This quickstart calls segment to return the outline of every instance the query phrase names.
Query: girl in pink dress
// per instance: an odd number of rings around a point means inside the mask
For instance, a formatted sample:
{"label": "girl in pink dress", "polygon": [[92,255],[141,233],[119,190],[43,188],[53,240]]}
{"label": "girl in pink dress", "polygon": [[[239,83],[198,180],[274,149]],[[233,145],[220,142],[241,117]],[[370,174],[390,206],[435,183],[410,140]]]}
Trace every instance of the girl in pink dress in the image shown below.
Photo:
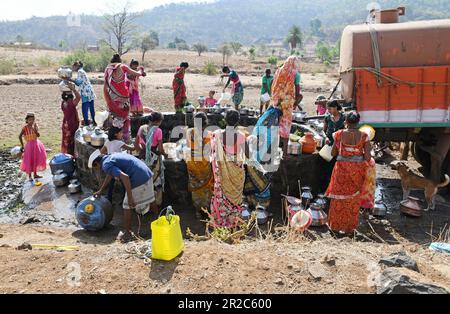
{"label": "girl in pink dress", "polygon": [[[28,174],[30,181],[32,181],[32,174],[34,174],[34,179],[38,179],[43,178],[36,173],[46,170],[47,156],[45,148],[41,141],[38,139],[40,136],[38,125],[35,122],[35,115],[32,113],[28,113],[25,119],[26,125],[22,129],[19,138],[21,145],[23,153],[24,152],[20,169],[24,172]],[[24,146],[23,138],[25,138],[26,145]]]}
{"label": "girl in pink dress", "polygon": [[[127,77],[128,79],[127,84],[129,89],[130,97],[130,111],[133,116],[139,115],[143,115],[144,111],[139,91],[139,76],[129,75]],[[139,71],[140,69],[143,73],[144,71],[143,67],[139,67],[139,62],[133,59],[130,64],[130,68],[135,71]]]}

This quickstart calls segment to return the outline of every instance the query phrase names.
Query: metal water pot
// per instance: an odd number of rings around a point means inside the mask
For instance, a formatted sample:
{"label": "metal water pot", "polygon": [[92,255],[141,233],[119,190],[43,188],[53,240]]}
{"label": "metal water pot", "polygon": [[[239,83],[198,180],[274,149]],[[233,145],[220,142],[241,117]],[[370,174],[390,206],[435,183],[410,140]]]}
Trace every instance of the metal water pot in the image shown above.
{"label": "metal water pot", "polygon": [[247,116],[249,113],[249,109],[245,108],[241,108],[240,111],[240,115],[242,115]]}
{"label": "metal water pot", "polygon": [[87,126],[82,129],[82,134],[83,140],[87,143],[91,143],[92,138],[92,134],[94,130],[90,127]]}
{"label": "metal water pot", "polygon": [[320,206],[322,210],[326,210],[327,208],[328,202],[324,194],[319,194],[317,199],[315,203]]}
{"label": "metal water pot", "polygon": [[290,141],[288,145],[288,154],[293,155],[297,155],[297,156],[302,154],[302,144],[298,142],[294,142]]}
{"label": "metal water pot", "polygon": [[69,192],[70,194],[74,194],[81,193],[81,183],[76,179],[72,180],[71,179],[69,186],[68,185]]}
{"label": "metal water pot", "polygon": [[269,219],[269,215],[265,208],[262,206],[257,206],[256,211],[257,222],[259,225],[263,225],[267,223]]}
{"label": "metal water pot", "polygon": [[107,138],[107,136],[104,131],[97,127],[91,136],[91,145],[97,147],[101,147],[104,145]]}
{"label": "metal water pot", "polygon": [[308,208],[309,204],[313,201],[314,197],[312,193],[312,189],[309,187],[303,187],[302,190],[302,196],[301,194],[302,201],[302,205],[305,207],[303,208]]}
{"label": "metal water pot", "polygon": [[205,105],[205,98],[204,96],[200,96],[198,99],[198,104],[199,102],[200,107],[204,107]]}
{"label": "metal water pot", "polygon": [[322,226],[326,224],[328,219],[327,214],[322,210],[322,206],[316,203],[312,204],[308,210],[312,217],[312,226]]}
{"label": "metal water pot", "polygon": [[187,105],[184,109],[186,114],[187,113],[194,113],[195,109],[193,105],[191,104]]}
{"label": "metal water pot", "polygon": [[243,208],[243,212],[242,210],[241,216],[243,220],[247,221],[249,220],[251,216],[251,212],[249,208],[249,205],[246,203],[245,202],[242,206]]}
{"label": "metal water pot", "polygon": [[372,210],[372,215],[376,217],[385,217],[387,213],[387,207],[385,204],[381,203],[377,203]]}
{"label": "metal water pot", "polygon": [[62,170],[58,170],[54,176],[53,177],[53,182],[56,187],[62,187],[66,186],[69,182],[69,175]]}
{"label": "metal water pot", "polygon": [[67,66],[63,66],[59,68],[57,72],[59,78],[66,81],[72,78],[72,76],[73,72],[71,68]]}

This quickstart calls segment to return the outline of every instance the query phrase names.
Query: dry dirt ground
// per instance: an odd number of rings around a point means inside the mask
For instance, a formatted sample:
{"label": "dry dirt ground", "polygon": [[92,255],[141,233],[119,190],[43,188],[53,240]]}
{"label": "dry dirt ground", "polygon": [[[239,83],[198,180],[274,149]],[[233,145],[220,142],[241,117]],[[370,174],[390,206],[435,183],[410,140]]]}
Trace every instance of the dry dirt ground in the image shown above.
{"label": "dry dirt ground", "polygon": [[[61,135],[61,127],[63,115],[60,108],[60,93],[57,85],[24,84],[0,85],[0,106],[1,110],[0,115],[3,122],[0,126],[0,148],[11,147],[19,144],[18,137],[27,112],[32,111],[36,113],[37,122],[41,129],[41,139],[46,147],[58,151]],[[141,91],[144,105],[160,111],[173,111],[173,92],[171,87],[173,77],[172,73],[150,73],[142,82]],[[313,75],[307,73],[303,75],[304,102],[307,109],[310,113],[314,113],[314,99],[319,94],[318,90],[327,95],[335,83],[333,75],[324,73]],[[199,74],[187,74],[186,79],[189,101],[196,104],[198,96],[206,96],[211,89],[219,92],[219,98],[225,82],[219,85],[220,80],[219,76],[210,76]],[[252,108],[259,108],[259,102],[261,83],[261,78],[254,76],[241,76],[246,87],[243,105]],[[53,75],[17,75],[13,76],[0,76],[0,81],[4,80],[21,79],[27,78],[33,80],[45,78],[54,78]],[[105,110],[102,85],[94,85],[98,98],[96,102],[96,112]],[[91,77],[101,77],[103,74],[95,73]],[[81,105],[79,105],[79,115],[81,119]]]}
{"label": "dry dirt ground", "polygon": [[[79,240],[69,231],[43,227],[0,225],[0,283],[0,292],[7,293],[211,293],[374,293],[373,280],[379,270],[377,264],[379,259],[392,253],[404,250],[417,261],[420,271],[414,277],[422,282],[431,283],[450,289],[449,257],[413,244],[387,246],[382,244],[355,242],[348,238],[338,240],[330,239],[313,241],[303,240],[277,242],[268,240],[247,242],[232,246],[214,241],[202,242],[187,242],[184,254],[170,263],[153,261],[147,266],[141,259],[127,253],[122,244],[103,244],[88,236]],[[31,244],[79,245],[79,251],[60,251],[48,249],[34,249],[30,251],[20,251],[15,248],[22,244],[25,238]]]}

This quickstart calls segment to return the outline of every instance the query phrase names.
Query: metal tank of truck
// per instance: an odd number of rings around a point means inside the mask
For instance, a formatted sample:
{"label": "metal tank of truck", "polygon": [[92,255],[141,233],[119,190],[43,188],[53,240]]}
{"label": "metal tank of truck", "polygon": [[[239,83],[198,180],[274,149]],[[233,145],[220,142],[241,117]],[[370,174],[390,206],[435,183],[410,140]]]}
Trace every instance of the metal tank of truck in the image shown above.
{"label": "metal tank of truck", "polygon": [[404,8],[376,11],[375,23],[369,24],[348,26],[344,29],[341,40],[340,69],[342,95],[346,102],[352,104],[361,115],[361,123],[370,125],[376,129],[376,142],[413,142],[413,155],[424,168],[427,176],[436,181],[440,181],[443,174],[450,173],[450,19],[399,23],[399,16],[406,14]]}

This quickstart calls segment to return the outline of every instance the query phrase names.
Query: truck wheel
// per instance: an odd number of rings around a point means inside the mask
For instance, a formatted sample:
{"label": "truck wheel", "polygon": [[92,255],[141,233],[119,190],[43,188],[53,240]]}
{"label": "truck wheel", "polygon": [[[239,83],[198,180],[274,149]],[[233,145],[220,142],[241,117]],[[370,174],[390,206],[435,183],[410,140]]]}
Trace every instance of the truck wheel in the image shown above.
{"label": "truck wheel", "polygon": [[431,160],[429,154],[421,149],[418,144],[419,143],[414,143],[412,153],[417,162],[423,167],[424,176],[428,177],[430,175],[431,165]]}

